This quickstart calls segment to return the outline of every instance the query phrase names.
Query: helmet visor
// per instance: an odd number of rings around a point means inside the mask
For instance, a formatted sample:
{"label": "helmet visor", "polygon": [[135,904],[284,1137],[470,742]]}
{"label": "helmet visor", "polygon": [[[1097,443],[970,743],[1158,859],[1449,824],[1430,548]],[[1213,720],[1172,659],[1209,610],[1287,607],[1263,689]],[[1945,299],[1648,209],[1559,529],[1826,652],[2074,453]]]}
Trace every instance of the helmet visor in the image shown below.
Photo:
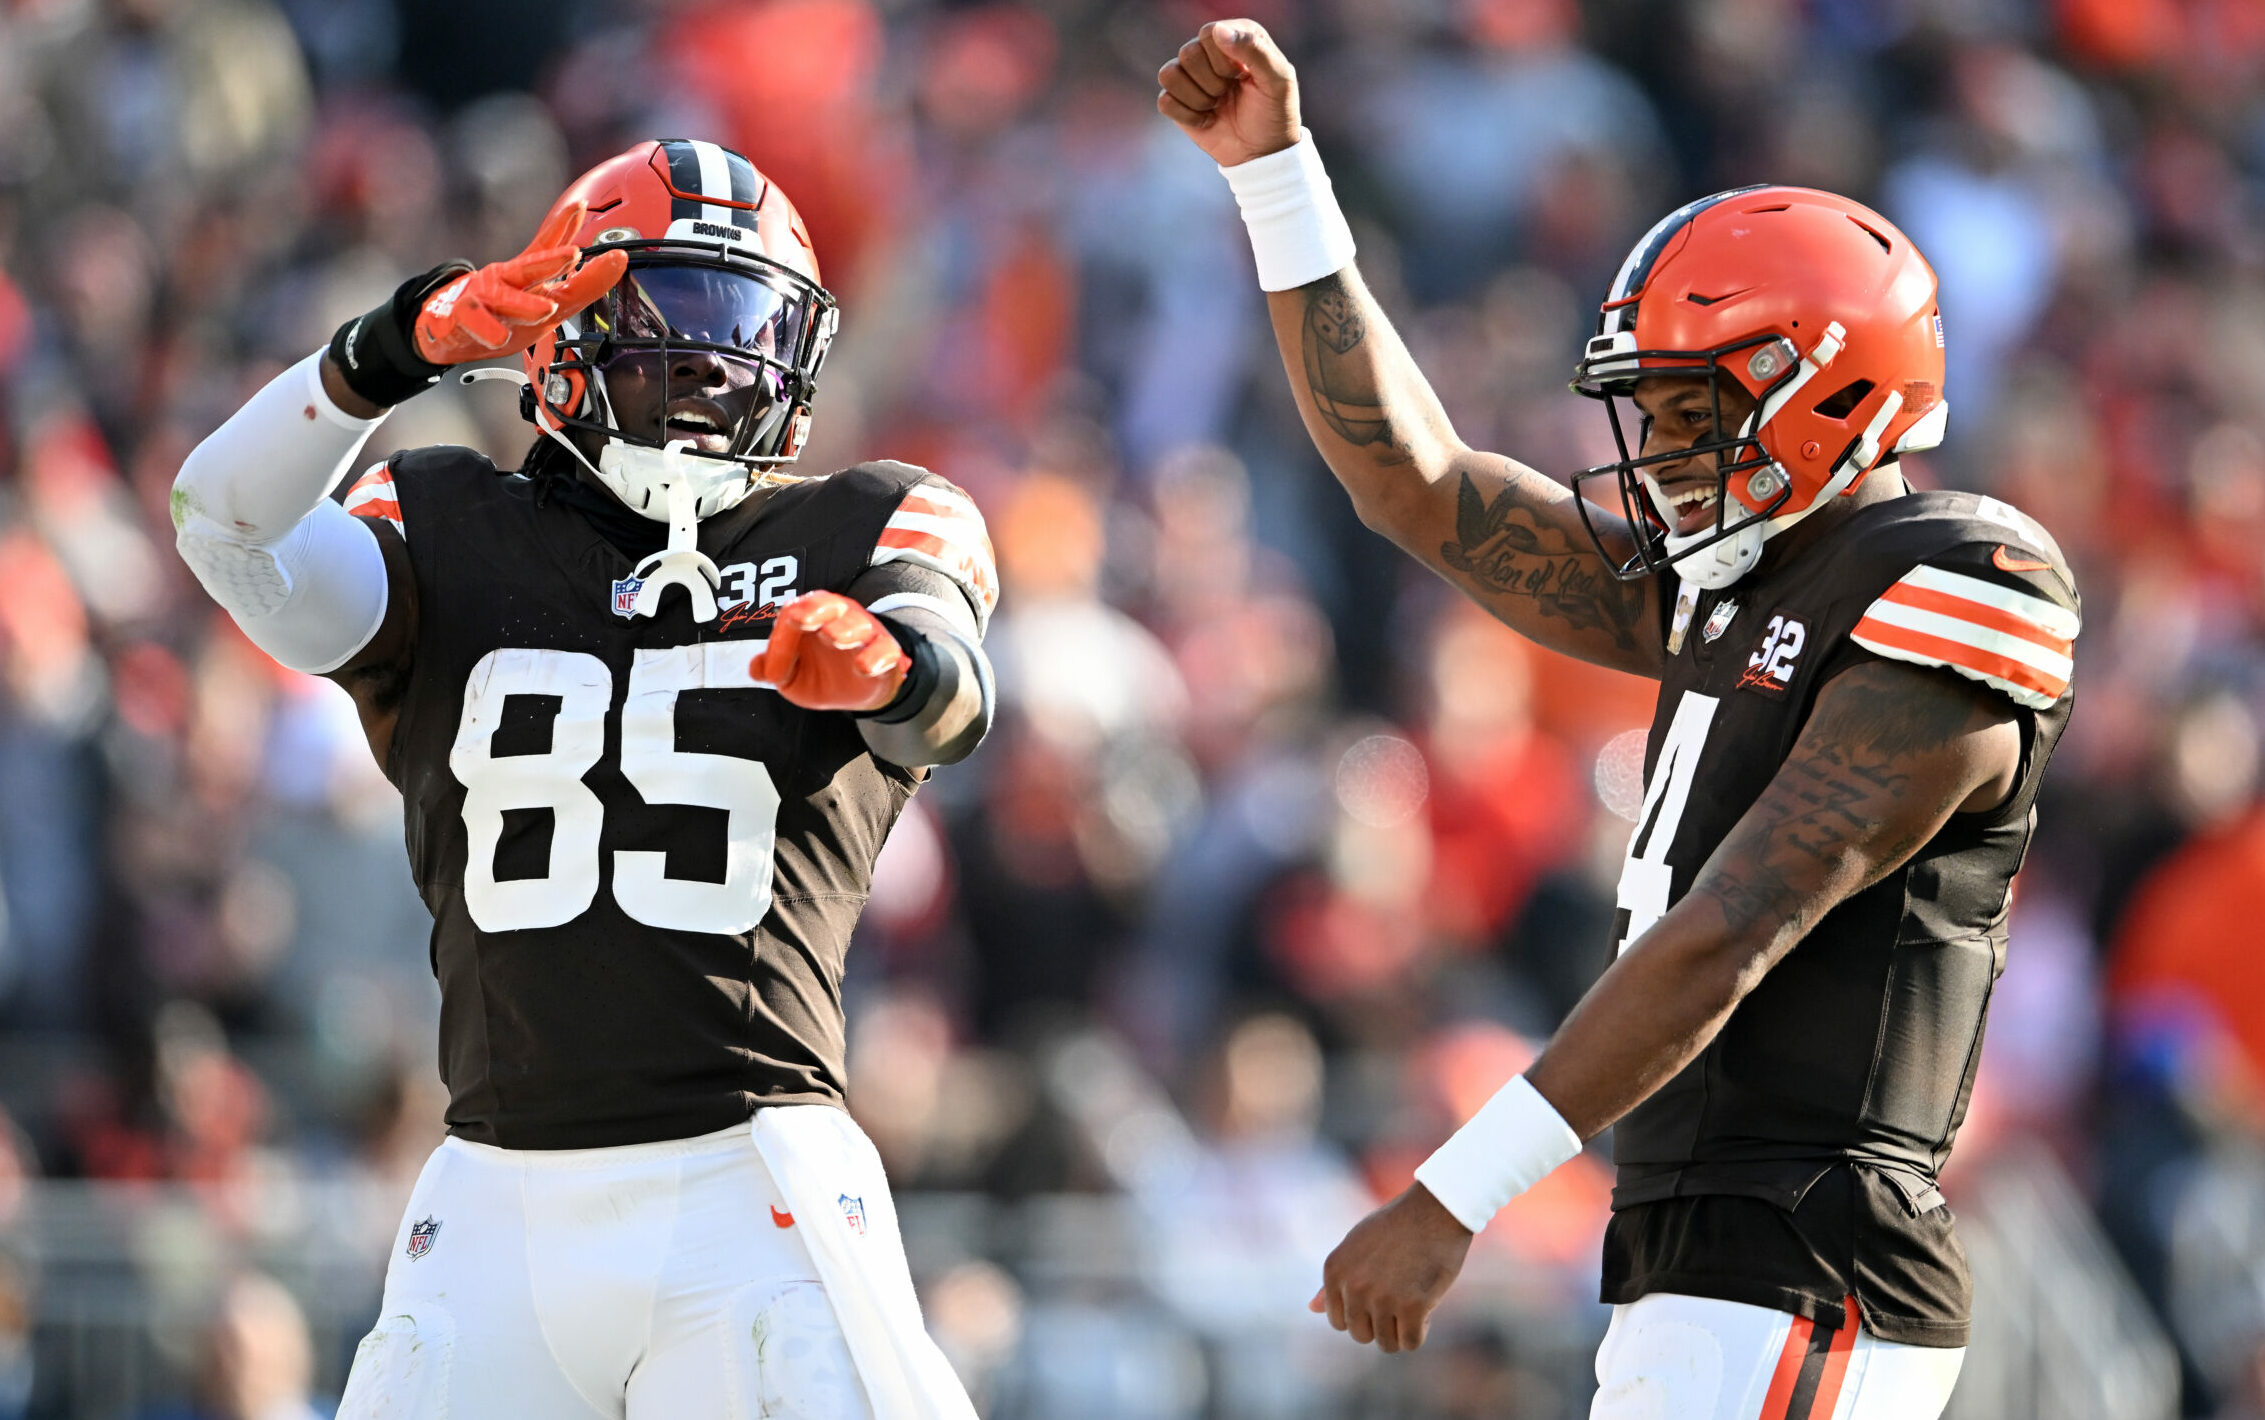
{"label": "helmet visor", "polygon": [[751,356],[792,369],[799,368],[815,327],[815,312],[808,296],[772,274],[740,268],[687,264],[633,264],[621,280],[592,306],[584,318],[592,334],[614,341],[703,347]]}

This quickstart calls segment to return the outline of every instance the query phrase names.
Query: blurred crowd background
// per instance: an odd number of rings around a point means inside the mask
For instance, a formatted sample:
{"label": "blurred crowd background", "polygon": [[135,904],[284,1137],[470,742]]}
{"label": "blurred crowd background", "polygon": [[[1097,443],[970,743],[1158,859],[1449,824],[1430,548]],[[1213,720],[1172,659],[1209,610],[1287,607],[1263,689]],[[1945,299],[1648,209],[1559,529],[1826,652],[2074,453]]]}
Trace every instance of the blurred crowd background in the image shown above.
{"label": "blurred crowd background", "polygon": [[[1412,1359],[1359,1352],[1302,1311],[1328,1246],[1529,1055],[1604,962],[1614,878],[1639,789],[1648,686],[1530,650],[1360,528],[1297,424],[1224,182],[1152,109],[1153,71],[1209,13],[1190,0],[480,0],[0,0],[0,1415],[277,1420],[327,1412],[367,1324],[401,1197],[440,1131],[433,987],[394,794],[372,766],[344,694],[267,662],[203,596],[172,553],[165,494],[185,452],[259,385],[435,260],[510,255],[574,173],[646,136],[710,136],[746,152],[801,205],[845,314],[805,466],[893,456],[944,472],[988,510],[1006,591],[991,637],[1005,707],[988,746],[923,790],[889,845],[850,969],[852,1103],[898,1183],[931,1321],[992,1417],[1580,1416],[1609,1167],[1592,1151],[1490,1227],[1433,1345]],[[1252,0],[1288,48],[1374,284],[1469,439],[1561,475],[1610,451],[1602,414],[1563,383],[1619,257],[1661,211],[1706,191],[1761,180],[1826,186],[1880,205],[1935,262],[1949,342],[1950,441],[1907,475],[2007,498],[2058,534],[2084,592],[2078,707],[2047,786],[1969,1127],[1947,1191],[1972,1224],[1983,1311],[1959,1414],[2265,1415],[2265,810],[2259,800],[2265,613],[2265,3],[2203,0]],[[514,466],[531,439],[508,394],[444,386],[394,413],[370,449],[461,442]]]}

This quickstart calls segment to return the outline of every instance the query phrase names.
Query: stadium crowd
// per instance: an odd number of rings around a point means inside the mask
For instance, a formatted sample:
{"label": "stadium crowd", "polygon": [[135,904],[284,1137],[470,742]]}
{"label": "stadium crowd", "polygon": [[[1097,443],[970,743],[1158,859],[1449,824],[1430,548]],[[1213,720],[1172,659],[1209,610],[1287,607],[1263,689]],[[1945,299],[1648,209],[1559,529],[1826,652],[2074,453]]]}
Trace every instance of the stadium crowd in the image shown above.
{"label": "stadium crowd", "polygon": [[[1377,1361],[1301,1318],[1327,1247],[1528,1056],[1603,964],[1619,857],[1639,795],[1648,687],[1526,648],[1358,526],[1289,405],[1228,189],[1152,108],[1153,70],[1208,13],[1189,2],[868,0],[7,0],[0,32],[0,1415],[77,1413],[39,1373],[40,1258],[12,1242],[41,1179],[171,1182],[199,1201],[209,1237],[247,1235],[296,1183],[350,1177],[404,1190],[441,1130],[425,914],[406,873],[398,810],[341,691],[267,663],[172,555],[167,491],[185,452],[256,387],[433,261],[515,252],[569,177],[644,136],[707,135],[747,153],[801,205],[844,313],[805,467],[893,456],[945,473],[987,509],[1006,588],[991,638],[1005,710],[986,748],[926,788],[892,838],[850,969],[852,1104],[908,1195],[1119,1198],[1127,1266],[1113,1281],[970,1240],[923,1258],[930,1318],[996,1415],[1297,1415],[1379,1383]],[[2218,0],[1253,0],[1299,64],[1364,264],[1468,439],[1561,475],[1607,455],[1608,426],[1564,381],[1619,256],[1659,212],[1703,191],[1770,179],[1871,200],[1914,236],[1942,276],[1952,438],[1906,468],[1915,482],[1987,490],[2040,518],[2072,557],[2085,601],[2077,709],[2048,786],[1958,1172],[2021,1140],[2059,1157],[2181,1350],[2188,1414],[2265,1415],[2265,903],[2265,224],[2265,8]],[[1537,1333],[1601,1329],[1593,1276],[1610,1170],[1592,1150],[1483,1235],[1508,1280],[1412,1364],[1402,1415],[1576,1414],[1586,1403],[1519,1359]],[[301,1415],[346,1357],[310,1353],[290,1292],[261,1276],[157,1261],[148,1284],[209,1298],[183,1417]],[[447,384],[396,412],[369,449],[468,443],[513,466],[531,438],[508,395]]]}

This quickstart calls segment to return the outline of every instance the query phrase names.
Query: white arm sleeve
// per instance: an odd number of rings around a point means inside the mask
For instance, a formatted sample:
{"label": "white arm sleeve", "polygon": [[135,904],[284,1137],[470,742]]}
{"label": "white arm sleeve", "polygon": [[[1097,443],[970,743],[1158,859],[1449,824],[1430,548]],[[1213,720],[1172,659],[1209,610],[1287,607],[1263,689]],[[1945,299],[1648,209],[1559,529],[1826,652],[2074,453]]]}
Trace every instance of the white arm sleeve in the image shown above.
{"label": "white arm sleeve", "polygon": [[178,551],[204,587],[261,649],[289,668],[322,675],[346,662],[375,635],[387,607],[388,585],[383,555],[372,533],[327,496],[353,465],[378,419],[360,420],[337,408],[322,387],[319,351],[274,379],[190,453],[175,481],[171,504]]}

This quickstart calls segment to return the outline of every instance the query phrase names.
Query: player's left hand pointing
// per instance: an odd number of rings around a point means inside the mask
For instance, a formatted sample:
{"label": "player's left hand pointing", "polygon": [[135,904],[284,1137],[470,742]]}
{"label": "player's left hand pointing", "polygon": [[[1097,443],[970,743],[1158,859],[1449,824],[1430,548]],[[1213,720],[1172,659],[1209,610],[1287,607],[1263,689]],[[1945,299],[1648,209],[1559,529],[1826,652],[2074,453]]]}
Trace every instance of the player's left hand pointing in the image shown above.
{"label": "player's left hand pointing", "polygon": [[887,627],[855,600],[831,591],[808,592],[781,607],[765,650],[750,661],[751,677],[771,685],[790,702],[811,710],[870,711],[885,707],[896,695],[911,667],[910,659]]}
{"label": "player's left hand pointing", "polygon": [[1423,1344],[1431,1315],[1461,1270],[1474,1234],[1453,1217],[1421,1184],[1411,1184],[1407,1190],[1357,1224],[1326,1260],[1323,1286],[1309,1304],[1310,1310],[1326,1312],[1332,1325],[1363,1345],[1373,1340],[1386,1352],[1412,1350]]}

